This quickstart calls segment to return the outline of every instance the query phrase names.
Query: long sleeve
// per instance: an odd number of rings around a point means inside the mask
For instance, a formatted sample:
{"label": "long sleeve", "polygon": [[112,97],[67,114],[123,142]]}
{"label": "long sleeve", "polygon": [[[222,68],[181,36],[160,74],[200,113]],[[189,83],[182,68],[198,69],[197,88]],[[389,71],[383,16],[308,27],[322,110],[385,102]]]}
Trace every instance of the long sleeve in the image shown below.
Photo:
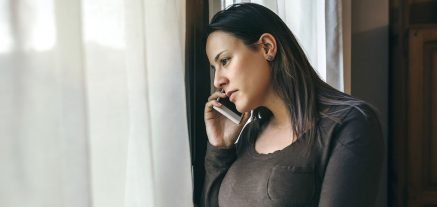
{"label": "long sleeve", "polygon": [[319,207],[369,207],[374,206],[378,192],[384,157],[384,143],[380,126],[375,114],[372,110],[366,110],[367,117],[354,108],[346,117],[333,135],[336,141],[327,164],[325,174],[321,188]]}
{"label": "long sleeve", "polygon": [[200,202],[201,207],[218,207],[218,195],[221,183],[227,171],[232,164],[236,158],[236,151],[235,147],[228,149],[223,149],[215,147],[208,143],[207,144],[207,149],[205,159],[205,170],[206,170],[203,190]]}

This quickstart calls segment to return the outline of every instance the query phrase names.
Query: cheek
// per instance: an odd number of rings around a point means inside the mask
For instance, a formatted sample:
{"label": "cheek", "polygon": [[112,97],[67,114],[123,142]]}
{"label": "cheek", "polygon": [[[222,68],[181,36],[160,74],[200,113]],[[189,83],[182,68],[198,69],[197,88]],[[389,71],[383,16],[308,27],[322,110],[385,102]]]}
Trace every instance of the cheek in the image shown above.
{"label": "cheek", "polygon": [[243,82],[245,83],[242,89],[243,93],[239,94],[239,96],[236,102],[237,109],[240,111],[249,111],[258,107],[262,105],[264,105],[265,99],[268,95],[270,85],[270,81],[268,80],[268,76],[263,75],[265,76],[250,76]]}
{"label": "cheek", "polygon": [[248,98],[247,100],[247,96],[241,96],[241,99],[240,96],[238,100],[237,100],[235,104],[238,111],[241,112],[247,112],[255,108],[251,105],[251,102]]}
{"label": "cheek", "polygon": [[250,71],[248,77],[248,84],[250,91],[256,95],[257,95],[257,99],[263,96],[268,91],[271,81],[271,71],[268,65],[262,66],[264,65],[257,65],[259,66],[253,68],[253,71]]}
{"label": "cheek", "polygon": [[256,55],[249,55],[243,57],[235,62],[235,68],[238,70],[234,70],[233,76],[235,81],[239,82],[238,85],[242,92],[238,100],[236,101],[237,109],[243,111],[249,111],[263,104],[264,100],[269,90],[270,85],[271,71],[270,67],[267,62],[263,59]]}

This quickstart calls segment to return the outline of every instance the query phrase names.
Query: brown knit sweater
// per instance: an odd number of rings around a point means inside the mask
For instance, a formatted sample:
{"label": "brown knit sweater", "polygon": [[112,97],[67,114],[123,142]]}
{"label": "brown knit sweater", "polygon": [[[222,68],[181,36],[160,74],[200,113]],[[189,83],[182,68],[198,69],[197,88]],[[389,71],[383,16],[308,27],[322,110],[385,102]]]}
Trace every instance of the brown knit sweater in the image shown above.
{"label": "brown knit sweater", "polygon": [[318,131],[320,136],[310,145],[305,134],[292,144],[281,150],[266,154],[257,153],[254,146],[259,131],[252,130],[255,123],[248,124],[243,131],[237,144],[232,149],[220,149],[208,144],[205,162],[206,176],[200,206],[209,207],[280,207],[306,206],[337,207],[369,207],[374,206],[378,190],[384,156],[384,145],[379,122],[374,112],[368,107],[363,107],[364,114],[355,108],[343,106],[334,110],[339,112],[332,116],[321,118],[318,123]]}

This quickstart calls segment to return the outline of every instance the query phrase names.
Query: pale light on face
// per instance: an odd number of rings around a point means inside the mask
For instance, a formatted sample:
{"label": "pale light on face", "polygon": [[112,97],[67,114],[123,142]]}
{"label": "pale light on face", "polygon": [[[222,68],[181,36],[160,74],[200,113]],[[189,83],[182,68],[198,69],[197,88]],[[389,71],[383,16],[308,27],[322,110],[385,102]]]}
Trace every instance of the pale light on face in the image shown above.
{"label": "pale light on face", "polygon": [[269,64],[265,58],[262,47],[250,48],[244,44],[244,42],[228,33],[221,31],[215,31],[209,35],[206,46],[206,50],[208,58],[215,75],[214,80],[214,86],[220,89],[224,89],[231,101],[235,103],[237,110],[241,112],[247,112],[257,107],[264,105],[272,92],[271,81],[271,70]]}

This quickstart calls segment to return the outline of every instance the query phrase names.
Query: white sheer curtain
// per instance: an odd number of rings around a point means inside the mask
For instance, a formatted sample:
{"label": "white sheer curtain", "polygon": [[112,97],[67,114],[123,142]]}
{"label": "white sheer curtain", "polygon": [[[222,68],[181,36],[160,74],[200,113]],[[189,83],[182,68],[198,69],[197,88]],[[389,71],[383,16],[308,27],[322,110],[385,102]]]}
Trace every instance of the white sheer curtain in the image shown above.
{"label": "white sheer curtain", "polygon": [[60,0],[0,0],[0,206],[11,207],[81,207],[192,206],[192,189],[186,116],[184,80],[185,1],[113,0],[84,0],[80,1]]}
{"label": "white sheer curtain", "polygon": [[310,62],[317,71],[321,78],[334,87],[342,91],[350,92],[350,0],[335,0],[331,1],[321,0],[224,0],[219,1],[210,0],[210,10],[213,13],[234,3],[247,2],[257,3],[265,6],[278,14],[291,30],[303,48]]}

